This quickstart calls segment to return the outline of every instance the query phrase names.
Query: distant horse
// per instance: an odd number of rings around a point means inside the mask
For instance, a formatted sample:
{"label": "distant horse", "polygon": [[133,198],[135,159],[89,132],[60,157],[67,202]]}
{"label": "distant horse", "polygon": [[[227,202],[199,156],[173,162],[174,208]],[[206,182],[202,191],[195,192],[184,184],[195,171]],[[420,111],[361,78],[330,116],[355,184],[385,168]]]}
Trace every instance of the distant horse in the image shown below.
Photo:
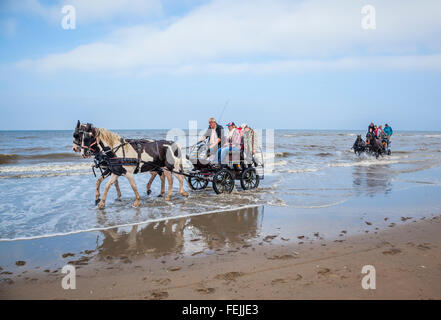
{"label": "distant horse", "polygon": [[134,178],[134,174],[141,172],[146,172],[158,170],[158,168],[163,168],[163,173],[166,177],[168,181],[168,193],[165,199],[170,200],[172,194],[173,180],[172,173],[177,177],[180,184],[179,191],[181,195],[188,196],[183,187],[184,176],[179,172],[182,172],[182,163],[181,150],[179,146],[172,142],[163,140],[158,141],[142,140],[125,140],[118,135],[103,128],[96,128],[88,124],[83,133],[81,148],[81,152],[82,156],[86,156],[90,150],[94,150],[99,149],[104,152],[110,152],[114,155],[110,160],[121,160],[121,164],[112,165],[110,179],[107,184],[101,200],[99,204],[100,209],[104,207],[108,191],[121,174],[127,178],[137,198],[133,204],[137,208],[140,203],[140,198]]}
{"label": "distant horse", "polygon": [[384,154],[384,148],[381,142],[381,139],[377,139],[374,134],[373,135],[370,131],[366,136],[366,148],[369,152],[373,154],[378,158],[379,156]]}
{"label": "distant horse", "polygon": [[364,141],[361,137],[361,135],[357,135],[356,141],[354,143],[352,149],[353,149],[355,154],[359,155],[366,150],[366,145]]}
{"label": "distant horse", "polygon": [[[73,145],[72,150],[75,152],[81,152],[81,146],[82,142],[83,134],[89,124],[81,124],[79,120],[78,120],[73,136]],[[108,177],[111,173],[106,162],[102,162],[98,160],[102,171],[102,175],[100,175],[96,182],[96,187],[95,202],[96,206],[100,201],[100,186],[103,180]],[[155,178],[159,173],[156,171],[151,171],[151,176],[147,184],[147,194],[150,195],[151,193],[151,186]],[[165,192],[165,179],[163,175],[160,175],[161,181],[161,191],[159,195],[160,198]],[[117,192],[117,200],[121,200],[121,193],[117,179],[114,184],[115,188]],[[94,155],[95,159],[99,158],[99,150],[97,148]]]}

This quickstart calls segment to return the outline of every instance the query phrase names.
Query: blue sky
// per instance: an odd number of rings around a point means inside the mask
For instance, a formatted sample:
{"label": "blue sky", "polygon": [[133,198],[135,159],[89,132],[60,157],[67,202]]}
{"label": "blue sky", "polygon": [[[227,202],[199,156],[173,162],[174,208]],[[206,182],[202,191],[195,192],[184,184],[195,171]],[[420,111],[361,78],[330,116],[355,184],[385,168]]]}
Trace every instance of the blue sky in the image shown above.
{"label": "blue sky", "polygon": [[[283,0],[216,0],[212,1],[196,0],[130,0],[13,1],[5,0],[0,5],[0,130],[29,129],[72,129],[77,119],[107,128],[186,128],[189,120],[196,120],[204,128],[209,116],[219,116],[224,105],[228,101],[221,123],[229,121],[246,122],[258,128],[325,129],[364,129],[371,120],[380,123],[389,122],[397,130],[440,130],[441,104],[441,1],[368,1],[376,10],[376,30],[363,30],[361,9],[367,2],[357,0],[305,1]],[[76,30],[64,30],[61,26],[61,9],[66,3],[76,7]]]}

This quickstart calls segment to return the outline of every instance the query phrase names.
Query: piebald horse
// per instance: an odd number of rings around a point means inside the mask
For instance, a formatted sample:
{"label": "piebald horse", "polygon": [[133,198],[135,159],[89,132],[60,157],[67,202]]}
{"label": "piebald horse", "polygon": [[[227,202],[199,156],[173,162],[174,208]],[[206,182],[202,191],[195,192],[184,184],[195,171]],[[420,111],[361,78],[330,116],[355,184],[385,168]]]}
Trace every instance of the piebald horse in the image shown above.
{"label": "piebald horse", "polygon": [[[77,153],[81,152],[81,147],[82,143],[83,133],[87,128],[88,124],[81,124],[79,120],[78,120],[73,136],[73,143],[72,150]],[[100,188],[102,181],[109,175],[102,175],[97,179],[96,183],[95,204],[97,205],[100,201]],[[151,176],[148,182],[146,187],[148,196],[151,194],[151,186],[158,173],[157,171],[151,171]],[[164,175],[160,175],[161,183],[161,189],[160,193],[157,197],[162,197],[165,192],[165,179]],[[121,193],[117,179],[114,184],[117,194],[117,200],[119,201],[121,198]],[[102,165],[101,169],[105,172],[109,169]],[[90,157],[86,155],[82,157]]]}
{"label": "piebald horse", "polygon": [[183,187],[184,176],[178,172],[182,172],[182,165],[181,150],[179,146],[172,142],[162,140],[158,141],[142,140],[124,140],[117,134],[109,131],[103,128],[95,128],[88,124],[83,133],[81,148],[81,153],[84,157],[89,149],[98,147],[97,148],[110,150],[115,157],[121,159],[137,159],[137,165],[122,164],[113,167],[111,175],[99,204],[100,209],[104,207],[108,191],[121,174],[127,178],[137,198],[133,204],[137,208],[140,204],[140,198],[134,178],[134,173],[158,170],[158,168],[163,168],[163,173],[168,181],[168,193],[165,199],[170,200],[172,194],[173,182],[172,172],[177,177],[180,185],[179,190],[180,194],[184,196],[188,196]]}

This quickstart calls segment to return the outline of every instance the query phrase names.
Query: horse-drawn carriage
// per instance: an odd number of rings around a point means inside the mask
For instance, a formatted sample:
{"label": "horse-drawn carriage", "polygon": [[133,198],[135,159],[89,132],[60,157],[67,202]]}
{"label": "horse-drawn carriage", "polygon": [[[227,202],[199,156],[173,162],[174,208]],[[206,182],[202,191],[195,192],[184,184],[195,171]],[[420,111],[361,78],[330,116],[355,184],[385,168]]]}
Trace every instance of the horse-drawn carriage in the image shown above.
{"label": "horse-drawn carriage", "polygon": [[[183,187],[184,176],[193,190],[200,190],[206,188],[209,182],[212,182],[213,188],[216,193],[231,193],[234,188],[235,180],[240,180],[241,185],[244,190],[257,188],[260,180],[264,178],[263,167],[263,154],[261,163],[254,156],[244,154],[244,142],[242,137],[240,152],[233,151],[231,147],[226,163],[218,164],[208,161],[209,149],[206,141],[202,141],[191,148],[188,158],[192,164],[192,169],[188,171],[183,170],[182,155],[180,147],[172,141],[143,139],[125,139],[114,133],[102,128],[96,128],[89,124],[82,124],[78,121],[74,134],[73,150],[81,153],[83,157],[94,157],[93,172],[97,168],[100,172],[96,187],[96,202],[100,207],[104,207],[109,187],[114,184],[117,190],[118,199],[121,195],[117,181],[119,176],[126,176],[136,196],[135,206],[139,206],[140,196],[132,175],[143,172],[150,172],[152,176],[147,186],[147,193],[150,194],[150,185],[157,174],[161,176],[161,196],[165,192],[164,185],[165,177],[168,181],[168,193],[165,199],[169,200],[172,194],[173,182],[173,174],[179,181],[179,191],[181,195],[188,196]],[[101,200],[99,189],[101,182],[110,176]]]}
{"label": "horse-drawn carriage", "polygon": [[355,154],[360,155],[363,153],[366,153],[370,155],[375,155],[377,159],[381,155],[391,155],[391,148],[390,150],[391,142],[387,137],[377,139],[371,132],[366,135],[366,141],[362,140],[361,135],[358,135],[354,144],[352,148]]}
{"label": "horse-drawn carriage", "polygon": [[239,180],[243,190],[248,190],[257,188],[260,181],[264,179],[264,171],[263,156],[261,152],[261,162],[257,160],[255,155],[248,154],[244,152],[244,143],[242,137],[240,151],[235,151],[230,147],[226,160],[220,164],[214,163],[209,160],[210,156],[210,150],[206,140],[198,143],[191,148],[187,158],[192,164],[193,168],[186,174],[189,185],[193,190],[201,190],[206,188],[210,181],[214,190],[217,194],[226,193],[231,193],[235,185],[235,180]]}

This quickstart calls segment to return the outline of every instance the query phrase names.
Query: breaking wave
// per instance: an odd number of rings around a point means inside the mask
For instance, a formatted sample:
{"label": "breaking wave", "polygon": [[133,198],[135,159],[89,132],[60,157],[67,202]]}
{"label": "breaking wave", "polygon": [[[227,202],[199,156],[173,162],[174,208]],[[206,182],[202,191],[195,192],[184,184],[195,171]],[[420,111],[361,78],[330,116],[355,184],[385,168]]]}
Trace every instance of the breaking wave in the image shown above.
{"label": "breaking wave", "polygon": [[4,164],[16,162],[20,160],[68,160],[79,159],[78,155],[71,152],[72,153],[56,153],[38,154],[30,155],[8,154],[0,154],[0,164]]}

